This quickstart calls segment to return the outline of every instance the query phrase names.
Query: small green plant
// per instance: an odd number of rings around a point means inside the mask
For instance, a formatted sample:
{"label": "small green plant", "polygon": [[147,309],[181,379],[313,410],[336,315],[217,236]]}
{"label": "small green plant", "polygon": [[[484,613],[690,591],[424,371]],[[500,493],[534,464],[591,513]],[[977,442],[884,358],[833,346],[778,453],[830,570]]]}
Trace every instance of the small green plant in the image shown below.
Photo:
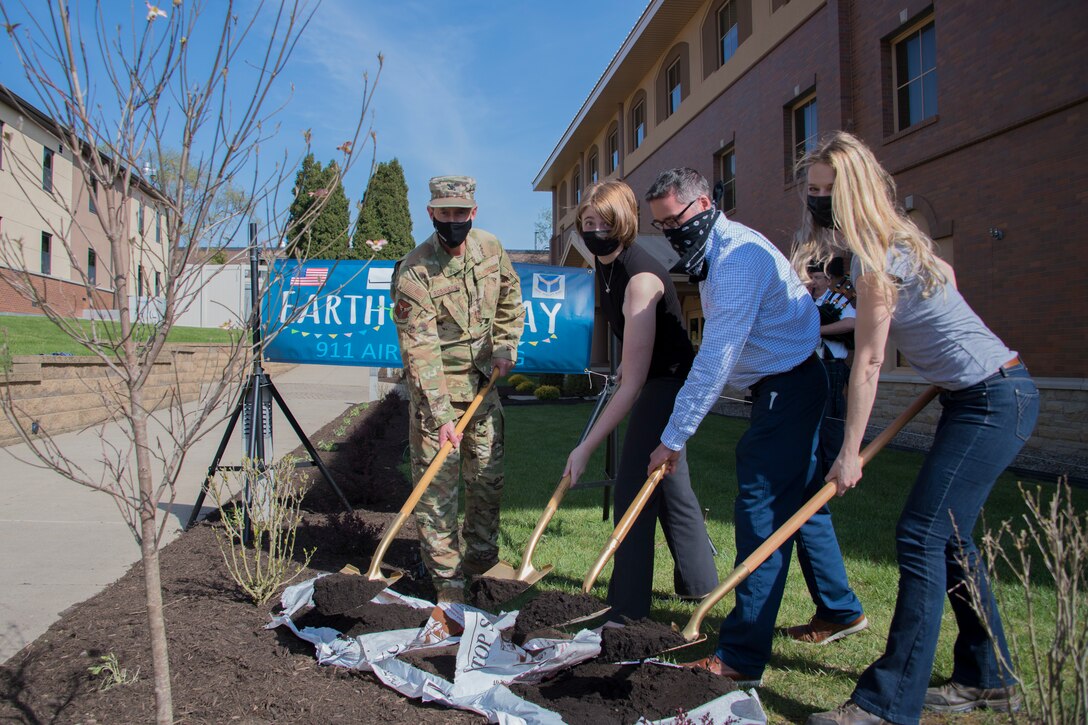
{"label": "small green plant", "polygon": [[315,448],[321,451],[330,452],[337,450],[337,444],[335,441],[327,440],[321,440],[315,444]]}
{"label": "small green plant", "polygon": [[537,399],[542,400],[552,400],[560,398],[560,390],[558,387],[549,385],[542,385],[537,387],[534,393]]}
{"label": "small green plant", "polygon": [[529,381],[529,378],[522,374],[515,374],[510,376],[507,380],[509,385],[516,387],[522,383]]}
{"label": "small green plant", "polygon": [[562,389],[564,396],[573,397],[586,397],[592,393],[592,384],[587,374],[568,374],[564,376]]}
{"label": "small green plant", "polygon": [[13,368],[13,358],[9,342],[7,328],[0,328],[0,357],[0,373],[9,373]]}
{"label": "small green plant", "polygon": [[517,393],[522,394],[530,394],[535,390],[536,386],[532,381],[527,380],[517,385],[515,389]]}
{"label": "small green plant", "polygon": [[126,668],[121,667],[116,654],[112,653],[100,656],[98,664],[92,665],[87,668],[90,674],[96,677],[100,677],[99,690],[105,691],[117,686],[129,685],[135,683],[139,677],[139,668],[134,672],[130,673]]}
{"label": "small green plant", "polygon": [[362,403],[352,407],[343,417],[339,426],[335,429],[334,434],[337,438],[343,438],[346,434],[349,427],[353,420],[361,414],[368,407],[369,403]]}
{"label": "small green plant", "polygon": [[[286,456],[270,466],[263,467],[251,459],[244,459],[238,470],[220,470],[216,477],[209,478],[208,488],[222,514],[222,526],[216,530],[218,544],[230,575],[256,605],[268,603],[281,588],[295,579],[307,568],[315,550],[304,550],[300,562],[295,562],[295,541],[304,489],[296,484],[296,459]],[[252,540],[252,546],[245,545],[247,540]]]}

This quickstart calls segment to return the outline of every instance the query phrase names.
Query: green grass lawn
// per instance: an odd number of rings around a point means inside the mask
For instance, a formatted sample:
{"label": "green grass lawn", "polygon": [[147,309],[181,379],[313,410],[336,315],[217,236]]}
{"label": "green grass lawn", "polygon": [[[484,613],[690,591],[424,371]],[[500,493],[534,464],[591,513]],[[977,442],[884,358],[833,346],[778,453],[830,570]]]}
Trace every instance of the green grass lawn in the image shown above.
{"label": "green grass lawn", "polygon": [[[885,450],[866,468],[865,478],[856,490],[831,504],[850,579],[864,606],[871,625],[868,631],[827,646],[815,647],[776,637],[773,656],[759,694],[773,722],[801,722],[812,712],[830,709],[847,700],[860,673],[882,653],[894,605],[898,581],[894,545],[894,526],[922,459],[920,453]],[[571,405],[509,406],[505,409],[507,482],[502,507],[501,557],[515,566],[539,515],[560,479],[566,458],[592,411],[592,403]],[[734,566],[733,498],[736,492],[734,448],[748,421],[710,415],[689,444],[688,456],[694,487],[702,506],[710,508],[708,530],[719,552],[718,573],[723,578]],[[552,563],[556,569],[536,586],[576,592],[612,530],[611,522],[602,522],[602,489],[572,492],[566,497],[533,556],[537,567]],[[655,598],[652,617],[663,622],[686,623],[695,607],[672,598],[672,560],[659,529],[654,566]],[[1006,474],[998,481],[986,507],[983,526],[1019,516],[1026,510],[1014,477]],[[785,596],[778,618],[779,626],[805,623],[815,612],[794,557]],[[954,622],[947,606],[933,679],[946,679],[951,671]],[[733,605],[732,593],[717,605],[703,625],[710,641],[684,653],[683,659],[695,659],[711,652],[719,622]],[[1021,605],[1005,612],[1005,626],[1020,643],[1027,639],[1026,614]],[[1040,575],[1035,588],[1035,607],[1040,611],[1054,610],[1053,582]],[[585,481],[603,478],[603,445],[588,468]],[[604,598],[611,563],[601,576],[593,593]],[[1004,601],[1015,601],[1017,592],[1001,585],[997,591]],[[960,722],[999,722],[995,715],[975,715]],[[1086,491],[1073,492],[1080,512],[1088,506]]]}
{"label": "green grass lawn", "polygon": [[[72,339],[60,328],[45,317],[0,315],[0,342],[6,341],[9,356],[46,354],[60,352],[76,355],[89,355],[93,353]],[[230,343],[240,335],[240,331],[230,331],[214,328],[174,327],[168,337],[168,342],[185,343]],[[120,329],[116,322],[95,322],[93,327],[100,339],[105,339],[110,332]],[[92,321],[78,319],[77,322],[88,334],[92,333]]]}

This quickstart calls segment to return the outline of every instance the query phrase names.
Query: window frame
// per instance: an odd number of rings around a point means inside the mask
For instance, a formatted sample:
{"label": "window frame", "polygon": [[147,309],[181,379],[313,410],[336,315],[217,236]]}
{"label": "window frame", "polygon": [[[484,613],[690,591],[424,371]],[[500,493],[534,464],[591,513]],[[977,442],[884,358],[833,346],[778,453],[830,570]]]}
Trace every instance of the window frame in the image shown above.
{"label": "window frame", "polygon": [[[715,154],[715,172],[716,182],[725,182],[726,191],[723,195],[723,201],[720,210],[727,214],[736,210],[736,152],[735,143],[731,143]],[[730,168],[730,174],[727,179],[725,162],[728,157],[731,161]],[[731,203],[727,205],[726,200],[727,198]]]}
{"label": "window frame", "polygon": [[53,234],[43,231],[41,233],[40,266],[42,276],[52,276],[52,254],[51,245]]}
{"label": "window frame", "polygon": [[[818,114],[818,97],[814,91],[805,95],[791,106],[790,112],[791,136],[791,169],[809,151],[817,145],[819,135]],[[813,127],[810,133],[808,114],[810,108],[813,115],[811,122]],[[803,137],[799,131],[799,119],[805,124]]]}
{"label": "window frame", "polygon": [[[681,69],[680,63],[681,59],[677,57],[666,67],[665,74],[665,118],[668,118],[678,112],[683,100],[683,87]],[[670,81],[675,70],[675,85]]]}
{"label": "window frame", "polygon": [[599,180],[599,154],[595,145],[588,158],[587,164],[589,168],[589,174],[588,179],[590,183],[597,183]]}
{"label": "window frame", "polygon": [[[739,8],[735,0],[728,0],[715,10],[717,66],[719,69],[723,66],[734,56],[740,45],[740,29]],[[733,23],[726,32],[722,34],[722,15],[723,11],[731,11],[733,16]],[[727,58],[725,54],[725,41],[729,34],[733,34],[734,44]]]}
{"label": "window frame", "polygon": [[93,214],[97,214],[97,200],[96,200],[98,188],[97,180],[93,175],[89,177],[88,192],[88,211]]}
{"label": "window frame", "polygon": [[42,164],[42,188],[47,192],[53,192],[53,161],[55,153],[51,148],[43,145]]}
{"label": "window frame", "polygon": [[[647,131],[646,100],[642,96],[634,105],[631,110],[632,150],[637,149],[645,142]],[[641,114],[641,121],[637,118]]]}
{"label": "window frame", "polygon": [[[905,30],[894,35],[888,42],[890,53],[890,67],[891,125],[892,133],[898,133],[918,126],[937,117],[939,112],[937,54],[934,14],[930,13],[907,25]],[[901,83],[900,48],[906,49],[907,44],[917,36],[919,59],[919,74]],[[921,88],[919,99],[922,105],[919,118],[910,122],[911,109],[909,87],[915,83]],[[928,31],[932,32],[932,64],[928,69],[924,67],[926,60],[924,53],[926,43],[923,35]],[[927,76],[933,79],[933,108],[931,113],[927,110],[925,100],[926,96],[925,87]],[[902,124],[902,104],[900,97],[903,89],[907,89],[907,125]],[[904,74],[910,71],[904,68]]]}
{"label": "window frame", "polygon": [[97,286],[97,253],[93,248],[89,248],[87,256],[87,275],[88,283],[92,286]]}
{"label": "window frame", "polygon": [[144,205],[138,200],[136,200],[137,208],[137,221],[138,231],[140,235],[143,235],[145,231],[145,216]]}
{"label": "window frame", "polygon": [[580,204],[581,200],[582,182],[581,167],[575,167],[572,176],[571,195],[572,207],[577,208]]}
{"label": "window frame", "polygon": [[606,177],[618,171],[620,159],[619,134],[618,124],[613,124],[606,136],[607,160],[607,170]]}

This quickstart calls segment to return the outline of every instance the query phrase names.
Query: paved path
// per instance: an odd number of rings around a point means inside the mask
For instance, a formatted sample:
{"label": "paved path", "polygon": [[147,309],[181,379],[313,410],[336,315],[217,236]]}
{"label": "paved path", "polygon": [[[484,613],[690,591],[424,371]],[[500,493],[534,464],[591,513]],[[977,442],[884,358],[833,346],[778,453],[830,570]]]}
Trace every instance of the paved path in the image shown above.
{"label": "paved path", "polygon": [[[29,448],[23,444],[0,449],[0,663],[39,636],[72,605],[84,601],[124,574],[139,558],[139,548],[110,496],[77,485],[30,462]],[[345,411],[350,405],[376,398],[378,386],[375,369],[328,366],[301,365],[274,377],[273,382],[301,427],[309,436]],[[181,471],[175,504],[167,514],[166,541],[176,538],[187,520],[202,480],[222,438],[225,421],[191,447]],[[99,469],[103,442],[124,443],[119,427],[111,426],[103,433],[99,427],[56,437],[59,446],[74,460],[91,470]],[[274,450],[276,457],[294,450],[300,443],[279,409],[274,405]],[[237,464],[242,450],[239,424],[224,457],[224,464]]]}

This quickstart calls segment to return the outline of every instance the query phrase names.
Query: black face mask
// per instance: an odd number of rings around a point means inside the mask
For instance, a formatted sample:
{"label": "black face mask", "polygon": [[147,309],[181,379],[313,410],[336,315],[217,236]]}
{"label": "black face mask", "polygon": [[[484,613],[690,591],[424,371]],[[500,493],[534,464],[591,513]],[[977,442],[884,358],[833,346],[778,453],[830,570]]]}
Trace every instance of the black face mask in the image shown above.
{"label": "black face mask", "polygon": [[434,227],[439,236],[439,240],[445,248],[452,249],[458,247],[465,241],[472,227],[472,221],[468,220],[463,222],[447,222],[439,221],[437,218],[432,220]]}
{"label": "black face mask", "polygon": [[809,195],[807,198],[807,207],[812,215],[814,223],[823,228],[831,229],[835,226],[831,196],[815,196]]}
{"label": "black face mask", "polygon": [[667,240],[680,257],[676,264],[669,270],[671,273],[688,274],[693,282],[705,280],[708,272],[705,257],[707,240],[716,220],[718,210],[712,207],[706,211],[696,215],[677,228],[662,230]]}
{"label": "black face mask", "polygon": [[610,231],[599,231],[585,231],[581,233],[581,236],[591,254],[597,257],[603,257],[612,254],[620,245],[620,240],[612,236]]}

